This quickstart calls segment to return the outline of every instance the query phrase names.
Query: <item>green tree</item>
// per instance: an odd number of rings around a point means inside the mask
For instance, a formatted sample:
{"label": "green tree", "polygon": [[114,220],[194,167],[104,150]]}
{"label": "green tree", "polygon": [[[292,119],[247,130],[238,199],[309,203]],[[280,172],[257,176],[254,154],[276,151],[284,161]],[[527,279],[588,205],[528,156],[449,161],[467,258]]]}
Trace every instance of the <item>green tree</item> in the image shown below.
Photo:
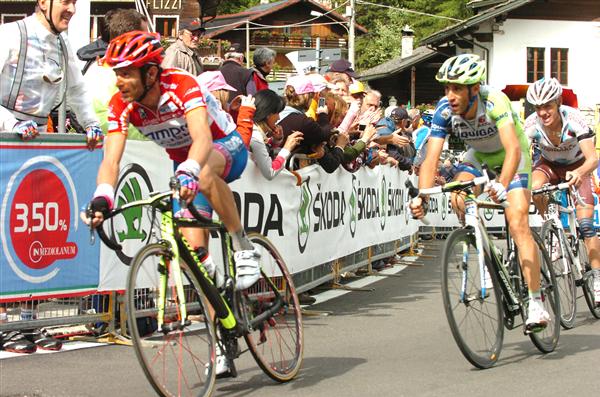
{"label": "green tree", "polygon": [[246,10],[251,7],[258,5],[260,2],[260,0],[221,0],[219,5],[217,9],[218,11],[217,15],[227,14],[231,14],[241,12]]}
{"label": "green tree", "polygon": [[[458,22],[449,19],[445,19],[388,9],[371,5],[361,4],[356,8],[357,22],[366,27],[370,31],[367,35],[357,38],[356,47],[356,61],[358,69],[367,69],[399,56],[401,52],[401,32],[403,27],[408,24],[415,32],[415,46],[418,46],[419,40]],[[464,20],[472,14],[465,4],[470,0],[384,0],[377,3],[437,15]]]}

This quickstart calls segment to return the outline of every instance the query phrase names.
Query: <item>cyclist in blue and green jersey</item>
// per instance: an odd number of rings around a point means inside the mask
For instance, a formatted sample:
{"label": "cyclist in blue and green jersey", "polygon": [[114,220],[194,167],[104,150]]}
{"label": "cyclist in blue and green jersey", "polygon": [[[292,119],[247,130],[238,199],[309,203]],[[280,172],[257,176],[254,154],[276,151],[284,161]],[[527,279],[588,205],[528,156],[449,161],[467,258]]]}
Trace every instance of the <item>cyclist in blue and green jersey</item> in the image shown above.
{"label": "cyclist in blue and green jersey", "polygon": [[[419,188],[428,188],[432,186],[446,135],[452,134],[463,140],[468,148],[455,180],[466,181],[482,175],[482,164],[487,164],[491,169],[500,168],[499,176],[489,186],[490,197],[497,202],[508,200],[509,204],[505,212],[511,234],[518,247],[522,269],[529,288],[530,301],[525,329],[530,332],[540,331],[548,325],[550,317],[543,307],[540,289],[540,258],[529,227],[528,212],[531,195],[530,191],[531,161],[527,140],[518,116],[513,112],[508,98],[499,90],[480,84],[485,78],[486,73],[485,62],[474,54],[463,54],[447,59],[439,70],[436,79],[445,86],[445,97],[438,103],[432,122],[426,157],[421,167],[419,178]],[[422,198],[418,198],[411,205],[414,218],[422,218],[426,211]],[[454,195],[453,205],[460,219],[464,219],[464,203],[459,195]]]}

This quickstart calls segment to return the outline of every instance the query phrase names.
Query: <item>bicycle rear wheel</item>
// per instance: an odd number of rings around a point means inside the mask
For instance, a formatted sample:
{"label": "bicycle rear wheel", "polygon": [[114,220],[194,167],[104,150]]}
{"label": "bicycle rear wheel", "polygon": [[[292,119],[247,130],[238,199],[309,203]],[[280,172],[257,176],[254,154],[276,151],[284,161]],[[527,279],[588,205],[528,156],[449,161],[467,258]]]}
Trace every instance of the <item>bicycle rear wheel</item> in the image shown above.
{"label": "bicycle rear wheel", "polygon": [[542,295],[542,300],[544,308],[550,316],[550,321],[546,328],[539,332],[535,332],[528,334],[535,346],[543,353],[548,353],[554,351],[558,343],[560,331],[560,317],[561,315],[559,290],[554,272],[550,270],[552,266],[550,259],[540,236],[532,230],[531,232],[538,249],[541,267],[541,286],[540,291]]}
{"label": "bicycle rear wheel", "polygon": [[[457,229],[449,235],[443,249],[442,258],[442,293],[444,308],[452,334],[459,348],[467,360],[476,367],[484,369],[492,366],[498,359],[502,348],[504,327],[503,323],[502,300],[500,289],[490,265],[486,263],[490,276],[481,275],[474,232],[468,229]],[[481,296],[483,287],[486,287],[485,295]]]}
{"label": "bicycle rear wheel", "polygon": [[578,240],[578,253],[580,262],[584,270],[583,278],[583,282],[582,286],[585,299],[588,306],[592,314],[595,318],[600,319],[600,306],[595,306],[593,279],[591,271],[591,267],[586,247],[583,240]]}
{"label": "bicycle rear wheel", "polygon": [[543,224],[541,231],[541,237],[547,252],[550,257],[551,268],[556,278],[556,287],[559,293],[560,305],[561,312],[560,319],[560,324],[566,329],[570,329],[574,327],[576,315],[576,287],[574,275],[572,271],[573,265],[571,261],[571,257],[568,253],[563,251],[563,246],[569,246],[566,241],[561,245],[561,232],[559,232],[551,221],[548,221]]}
{"label": "bicycle rear wheel", "polygon": [[255,285],[246,290],[238,292],[241,298],[240,307],[249,321],[263,314],[281,304],[281,306],[263,321],[256,325],[244,336],[249,349],[260,368],[271,378],[279,382],[287,382],[294,378],[300,369],[303,358],[303,332],[301,310],[293,281],[281,256],[275,247],[266,237],[250,232],[249,237],[261,254],[261,277]]}
{"label": "bicycle rear wheel", "polygon": [[[128,277],[126,297],[128,324],[136,356],[148,380],[160,396],[178,396],[183,395],[208,396],[212,393],[215,382],[215,349],[216,337],[214,324],[208,311],[208,304],[195,275],[185,264],[181,265],[184,287],[185,305],[180,303],[175,282],[175,272],[170,265],[171,252],[162,244],[150,244],[140,250],[133,258]],[[164,301],[164,324],[162,329],[158,329],[159,308]],[[165,291],[161,300],[161,286]],[[187,312],[186,316],[181,312],[184,308]],[[161,278],[166,273],[169,279]]]}

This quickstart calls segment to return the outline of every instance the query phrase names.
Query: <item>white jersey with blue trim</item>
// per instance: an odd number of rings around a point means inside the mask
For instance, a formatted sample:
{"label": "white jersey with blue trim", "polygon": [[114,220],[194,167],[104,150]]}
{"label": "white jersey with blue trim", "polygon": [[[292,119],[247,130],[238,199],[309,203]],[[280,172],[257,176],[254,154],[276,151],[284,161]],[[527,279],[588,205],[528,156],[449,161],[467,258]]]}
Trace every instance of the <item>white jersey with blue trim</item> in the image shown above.
{"label": "white jersey with blue trim", "polygon": [[565,105],[561,105],[559,109],[562,125],[560,140],[560,144],[557,146],[552,143],[545,131],[537,113],[533,113],[526,119],[525,126],[525,130],[529,139],[538,143],[540,148],[542,157],[546,160],[550,162],[562,165],[569,165],[581,160],[584,156],[581,150],[579,142],[588,139],[593,139],[594,135],[581,114],[577,109]]}
{"label": "white jersey with blue trim", "polygon": [[523,133],[522,125],[518,117],[513,111],[509,100],[504,93],[491,87],[482,85],[477,99],[478,103],[476,117],[469,121],[451,111],[447,97],[442,98],[437,105],[431,124],[431,137],[445,138],[450,133],[456,136],[477,152],[486,153],[494,153],[504,149],[499,134],[499,128],[508,123],[514,124],[518,135]]}

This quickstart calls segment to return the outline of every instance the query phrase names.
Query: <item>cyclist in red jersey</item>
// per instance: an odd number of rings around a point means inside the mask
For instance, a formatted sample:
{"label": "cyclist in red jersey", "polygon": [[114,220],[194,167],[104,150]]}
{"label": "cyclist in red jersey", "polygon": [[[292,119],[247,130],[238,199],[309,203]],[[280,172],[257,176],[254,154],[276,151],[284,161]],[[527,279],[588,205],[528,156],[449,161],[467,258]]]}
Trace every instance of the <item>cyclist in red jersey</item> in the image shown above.
{"label": "cyclist in red jersey", "polygon": [[[105,55],[104,62],[113,68],[117,77],[117,92],[110,101],[108,112],[108,134],[105,141],[105,151],[97,179],[97,187],[90,205],[95,214],[91,222],[92,227],[98,226],[103,219],[105,213],[112,208],[114,200],[114,187],[117,181],[120,161],[125,148],[128,123],[133,124],[147,137],[166,149],[175,166],[175,173],[181,185],[180,197],[188,202],[201,203],[199,191],[219,215],[232,237],[237,274],[236,285],[238,289],[248,288],[258,280],[260,273],[258,261],[260,255],[246,236],[240,221],[233,195],[227,183],[238,178],[245,167],[248,155],[241,138],[236,131],[224,131],[208,116],[205,98],[194,76],[180,69],[164,69],[160,67],[164,52],[158,34],[139,31],[124,33],[111,41]],[[193,228],[182,229],[184,235],[193,248],[200,249],[202,230]],[[185,216],[185,211],[177,211]]]}

